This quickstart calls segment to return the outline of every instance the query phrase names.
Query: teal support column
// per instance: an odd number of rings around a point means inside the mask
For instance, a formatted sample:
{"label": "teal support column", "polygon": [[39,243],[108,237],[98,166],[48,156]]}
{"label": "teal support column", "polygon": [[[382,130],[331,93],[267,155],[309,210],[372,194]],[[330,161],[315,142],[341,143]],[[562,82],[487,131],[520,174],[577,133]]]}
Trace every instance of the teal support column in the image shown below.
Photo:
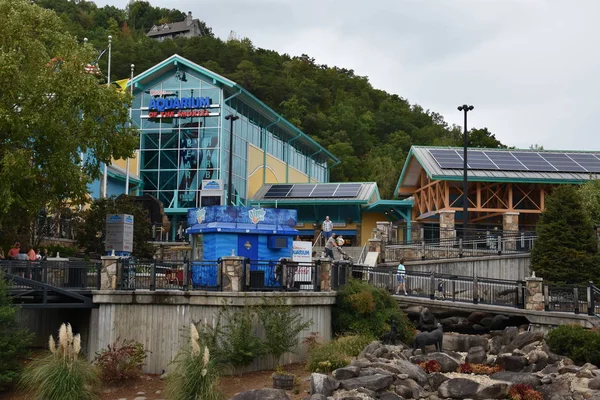
{"label": "teal support column", "polygon": [[330,177],[331,169],[336,166],[340,164],[342,162],[338,160],[333,164],[332,165],[327,167],[327,182],[330,182]]}
{"label": "teal support column", "polygon": [[396,208],[394,208],[396,212],[404,218],[407,224],[406,235],[407,233],[406,243],[411,243],[412,234],[411,233],[411,219],[412,211],[413,210],[409,209],[405,212]]}
{"label": "teal support column", "polygon": [[[225,124],[225,117],[227,113],[224,106],[220,116],[219,143],[219,160],[218,177],[224,181],[223,175],[224,155],[224,138],[223,131]],[[224,99],[223,102],[223,106],[228,103],[229,108],[234,111],[234,109],[231,105],[231,100],[233,99],[242,93],[241,88],[239,91]],[[225,91],[221,90],[223,96]],[[229,182],[226,183],[229,185]],[[229,138],[229,134],[227,137]]]}
{"label": "teal support column", "polygon": [[287,144],[287,148],[286,167],[286,183],[289,183],[289,165],[290,151],[290,147],[291,143],[300,137],[302,135],[298,135],[288,141]]}

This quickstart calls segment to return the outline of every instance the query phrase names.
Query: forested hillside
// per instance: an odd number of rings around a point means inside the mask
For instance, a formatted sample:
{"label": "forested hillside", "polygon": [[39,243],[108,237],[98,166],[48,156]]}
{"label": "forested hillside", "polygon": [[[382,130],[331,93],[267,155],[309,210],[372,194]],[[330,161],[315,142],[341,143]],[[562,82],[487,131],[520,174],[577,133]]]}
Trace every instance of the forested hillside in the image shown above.
{"label": "forested hillside", "polygon": [[[254,47],[250,39],[231,37],[226,41],[213,37],[210,27],[204,27],[207,36],[201,38],[168,40],[161,42],[146,38],[145,34],[154,24],[184,20],[185,12],[153,7],[146,1],[130,2],[125,10],[109,6],[99,8],[93,2],[74,0],[36,0],[37,5],[56,11],[64,22],[67,29],[81,40],[85,37],[99,50],[107,48],[107,35],[113,35],[111,74],[112,80],[127,78],[130,73],[130,64],[134,63],[137,74],[176,53],[242,85],[317,141],[342,160],[342,164],[332,170],[331,181],[377,181],[383,198],[391,198],[410,145],[462,145],[461,128],[447,125],[441,115],[410,103],[408,99],[373,88],[366,77],[356,75],[353,70],[319,64],[308,55],[292,56]],[[472,131],[471,145],[483,147],[504,147],[486,128]],[[101,70],[106,73],[107,55],[100,60]]]}

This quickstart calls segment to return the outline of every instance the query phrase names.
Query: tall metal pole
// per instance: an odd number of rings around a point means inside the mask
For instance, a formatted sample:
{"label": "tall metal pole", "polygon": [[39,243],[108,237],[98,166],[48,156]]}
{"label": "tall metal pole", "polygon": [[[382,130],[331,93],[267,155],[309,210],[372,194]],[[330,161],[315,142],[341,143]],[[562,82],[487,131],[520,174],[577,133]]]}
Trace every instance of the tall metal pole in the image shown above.
{"label": "tall metal pole", "polygon": [[[126,171],[125,190],[125,194],[129,196],[130,164],[130,160],[129,156],[126,160]],[[134,74],[134,64],[131,64],[131,68],[130,85],[130,92],[132,96],[133,94],[133,86],[132,82]],[[129,112],[130,128],[133,124],[132,123],[132,109],[133,103],[130,107]]]}
{"label": "tall metal pole", "polygon": [[227,204],[228,206],[232,204],[232,199],[233,193],[232,186],[233,188],[232,181],[232,171],[233,149],[233,124],[235,120],[239,119],[239,116],[235,116],[232,114],[225,116],[225,119],[230,121],[229,150],[228,176],[228,189]]}
{"label": "tall metal pole", "polygon": [[[112,37],[110,34],[108,37],[108,60],[107,83],[107,87],[110,87],[111,77],[111,53],[112,41]],[[108,173],[107,169],[107,165],[105,162],[104,167],[103,175],[102,192],[102,197],[105,198],[107,197],[107,177]]]}
{"label": "tall metal pole", "polygon": [[465,239],[467,234],[468,228],[468,161],[467,157],[468,141],[467,118],[467,112],[473,110],[474,106],[465,104],[458,107],[458,110],[464,112],[464,122],[463,145],[463,239]]}

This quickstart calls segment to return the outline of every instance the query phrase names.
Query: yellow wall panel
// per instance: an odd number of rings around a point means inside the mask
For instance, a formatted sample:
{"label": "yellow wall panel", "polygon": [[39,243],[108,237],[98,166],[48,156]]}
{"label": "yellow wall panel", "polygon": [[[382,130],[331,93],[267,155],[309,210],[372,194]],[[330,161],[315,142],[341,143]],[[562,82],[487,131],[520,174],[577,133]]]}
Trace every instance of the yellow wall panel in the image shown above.
{"label": "yellow wall panel", "polygon": [[368,241],[372,236],[373,231],[376,227],[377,221],[389,221],[383,213],[376,213],[362,212],[361,237],[361,241],[362,241],[361,245],[363,245],[368,242]]}

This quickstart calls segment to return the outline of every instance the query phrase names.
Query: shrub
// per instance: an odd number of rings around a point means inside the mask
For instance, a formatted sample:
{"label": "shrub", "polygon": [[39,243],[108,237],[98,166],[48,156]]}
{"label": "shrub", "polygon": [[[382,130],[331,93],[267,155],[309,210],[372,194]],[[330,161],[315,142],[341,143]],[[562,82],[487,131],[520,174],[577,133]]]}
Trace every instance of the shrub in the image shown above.
{"label": "shrub", "polygon": [[264,330],[265,337],[264,344],[265,353],[271,355],[275,364],[279,364],[281,357],[284,353],[289,352],[296,348],[298,343],[297,337],[300,332],[312,325],[312,320],[303,322],[301,313],[293,309],[291,305],[285,305],[283,298],[277,298],[271,300],[263,299],[263,304],[258,309],[258,316]]}
{"label": "shrub", "polygon": [[441,370],[441,365],[438,361],[434,360],[427,360],[429,361],[422,362],[418,364],[425,372],[430,373],[440,372]]}
{"label": "shrub", "polygon": [[302,340],[302,344],[303,344],[308,347],[309,352],[311,351],[318,346],[321,345],[320,338],[320,333],[318,332],[311,332],[309,335]]}
{"label": "shrub", "polygon": [[318,344],[310,349],[307,363],[307,369],[312,372],[318,372],[325,373],[347,366],[351,361],[352,357],[356,357],[373,339],[373,336],[363,335],[349,335],[347,336],[341,336],[325,344]]}
{"label": "shrub", "polygon": [[504,370],[504,366],[498,365],[491,366],[480,364],[470,364],[471,370],[472,368],[472,373],[480,375],[490,375],[494,373],[499,372]]}
{"label": "shrub", "polygon": [[552,351],[570,358],[574,361],[582,363],[589,362],[598,365],[600,362],[600,333],[586,329],[580,326],[568,325],[562,325],[549,332],[546,337],[546,341]]}
{"label": "shrub", "polygon": [[194,324],[190,324],[190,344],[189,348],[181,349],[174,361],[174,370],[168,375],[167,382],[167,391],[170,399],[177,400],[202,399],[205,400],[217,400],[223,398],[218,389],[218,375],[214,361],[210,357],[210,352],[207,346],[201,348],[199,342],[199,334]]}
{"label": "shrub", "polygon": [[17,322],[17,313],[18,309],[12,305],[11,299],[8,295],[7,290],[7,283],[0,269],[0,393],[3,389],[12,385],[12,383],[17,381],[21,369],[20,358],[27,354],[27,346],[30,342],[32,335],[25,330],[19,328]]}
{"label": "shrub", "polygon": [[510,387],[509,392],[509,398],[512,400],[543,400],[543,396],[538,392],[532,389],[529,385],[521,384],[515,384]]}
{"label": "shrub", "polygon": [[114,343],[96,354],[95,363],[99,366],[101,379],[106,382],[115,383],[122,383],[127,380],[134,380],[140,377],[148,352],[141,343],[133,341],[126,340],[119,343],[119,339]]}
{"label": "shrub", "polygon": [[333,311],[333,326],[335,334],[352,334],[365,335],[380,338],[391,330],[391,325],[395,326],[397,339],[405,343],[410,343],[414,335],[414,328],[391,295],[384,290],[373,286],[361,280],[352,279],[338,292],[336,304]]}
{"label": "shrub", "polygon": [[99,381],[97,368],[85,360],[80,354],[81,343],[79,334],[74,336],[70,324],[61,324],[58,336],[58,344],[51,335],[49,341],[50,354],[34,361],[25,368],[19,384],[32,398],[48,400],[84,400],[99,399],[97,389]]}

